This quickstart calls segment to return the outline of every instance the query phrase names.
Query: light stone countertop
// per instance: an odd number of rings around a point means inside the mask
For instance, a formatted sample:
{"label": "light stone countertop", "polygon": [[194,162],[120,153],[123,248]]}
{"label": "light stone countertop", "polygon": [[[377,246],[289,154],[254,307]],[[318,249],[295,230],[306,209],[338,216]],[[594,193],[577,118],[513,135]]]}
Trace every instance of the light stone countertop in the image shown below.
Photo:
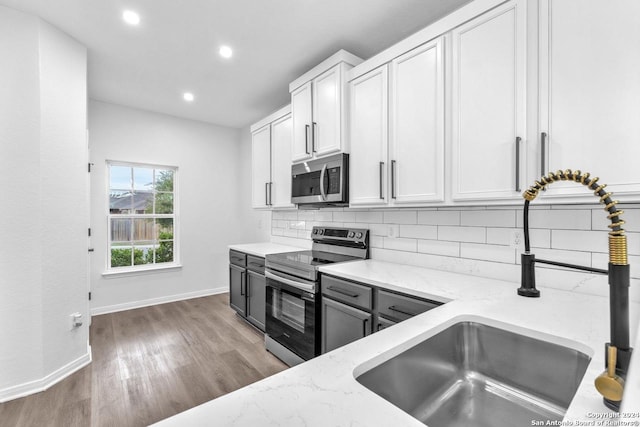
{"label": "light stone countertop", "polygon": [[228,245],[229,249],[235,250],[259,257],[264,257],[269,254],[291,252],[304,250],[303,248],[267,242],[258,243],[240,244]]}
{"label": "light stone countertop", "polygon": [[[592,382],[604,369],[604,342],[609,340],[609,310],[607,298],[545,288],[540,283],[541,298],[523,298],[515,293],[520,284],[372,260],[365,260],[321,267],[322,272],[378,286],[448,303],[415,317],[297,366],[157,423],[160,427],[221,425],[228,426],[425,426],[419,421],[359,384],[355,377],[459,321],[473,320],[570,347],[588,354],[592,360],[565,417],[565,422],[594,421],[593,414],[609,414]],[[632,304],[631,311],[632,338],[636,335],[640,309],[639,304]],[[635,351],[632,368],[640,364],[640,351]],[[623,409],[636,410],[632,403]],[[639,382],[630,376],[626,382]],[[640,422],[640,417],[626,420]]]}

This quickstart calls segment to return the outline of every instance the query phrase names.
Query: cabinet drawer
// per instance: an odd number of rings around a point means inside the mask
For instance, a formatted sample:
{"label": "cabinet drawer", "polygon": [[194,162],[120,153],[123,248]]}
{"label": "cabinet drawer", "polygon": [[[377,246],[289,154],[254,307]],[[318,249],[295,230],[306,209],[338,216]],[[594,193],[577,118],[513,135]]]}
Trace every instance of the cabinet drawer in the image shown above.
{"label": "cabinet drawer", "polygon": [[229,262],[232,264],[242,267],[246,267],[246,259],[247,255],[244,253],[233,250],[229,250]]}
{"label": "cabinet drawer", "polygon": [[368,310],[372,310],[372,288],[366,286],[328,276],[322,276],[321,283],[322,293],[336,300],[342,301]]}
{"label": "cabinet drawer", "polygon": [[264,274],[265,266],[265,258],[249,255],[247,255],[247,267],[248,269],[257,273]]}
{"label": "cabinet drawer", "polygon": [[380,290],[378,294],[378,314],[394,321],[402,321],[432,309],[443,304],[438,302],[418,299],[408,296],[391,293],[386,291]]}

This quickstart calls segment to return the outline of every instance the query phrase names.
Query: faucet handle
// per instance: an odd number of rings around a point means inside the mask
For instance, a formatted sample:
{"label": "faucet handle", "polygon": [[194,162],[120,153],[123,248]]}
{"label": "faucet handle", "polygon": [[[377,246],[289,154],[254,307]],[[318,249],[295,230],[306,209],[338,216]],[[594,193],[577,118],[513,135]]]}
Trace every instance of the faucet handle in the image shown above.
{"label": "faucet handle", "polygon": [[617,356],[617,348],[609,344],[607,358],[607,370],[597,377],[595,381],[595,386],[599,393],[606,399],[610,401],[617,402],[621,401],[624,387],[624,379],[616,375],[615,368],[616,370]]}

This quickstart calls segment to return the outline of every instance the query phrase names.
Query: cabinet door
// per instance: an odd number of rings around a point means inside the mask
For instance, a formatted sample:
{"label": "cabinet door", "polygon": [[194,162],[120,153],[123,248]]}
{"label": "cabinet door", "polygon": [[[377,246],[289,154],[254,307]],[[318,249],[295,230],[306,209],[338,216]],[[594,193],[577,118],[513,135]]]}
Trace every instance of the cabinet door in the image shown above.
{"label": "cabinet door", "polygon": [[246,314],[246,273],[245,269],[234,265],[229,265],[230,295],[230,306],[241,315],[245,316]]}
{"label": "cabinet door", "polygon": [[266,125],[252,134],[252,206],[255,208],[263,208],[268,207],[269,199],[269,185],[271,181],[271,177],[270,173],[271,167],[271,130],[270,125]]}
{"label": "cabinet door", "polygon": [[312,84],[309,82],[291,93],[292,125],[292,146],[291,157],[294,162],[311,158],[311,136],[312,114]]}
{"label": "cabinet door", "polygon": [[265,276],[248,270],[246,278],[246,293],[247,301],[246,314],[248,319],[260,329],[264,332],[265,328],[266,292],[266,281]]}
{"label": "cabinet door", "polygon": [[371,334],[371,327],[372,314],[332,300],[323,296],[321,305],[322,309],[322,353],[325,353],[354,341],[367,335]]}
{"label": "cabinet door", "polygon": [[392,61],[391,65],[390,118],[389,130],[390,134],[389,149],[391,202],[395,204],[428,202],[444,200],[444,89],[442,50],[442,37],[435,41],[420,47]]}
{"label": "cabinet door", "polygon": [[520,139],[525,137],[525,126],[526,18],[525,3],[521,0],[514,0],[492,10],[452,31],[452,198],[456,200],[521,199],[519,191],[523,176],[524,149],[519,149]]}
{"label": "cabinet door", "polygon": [[388,114],[388,83],[387,66],[385,65],[366,74],[354,80],[349,83],[350,99],[351,134],[350,175],[350,206],[368,206],[383,205],[387,203],[387,160],[388,138],[387,130]]}
{"label": "cabinet door", "polygon": [[292,124],[291,114],[271,123],[272,140],[271,147],[271,173],[272,177],[271,194],[271,203],[273,208],[293,207],[294,206],[291,202],[291,166],[292,162],[291,158]]}
{"label": "cabinet door", "polygon": [[342,88],[341,64],[340,63],[313,80],[313,94],[312,151],[318,156],[341,151],[342,143],[341,136]]}
{"label": "cabinet door", "polygon": [[[635,0],[591,1],[569,0],[555,1],[541,0],[539,22],[540,79],[540,126],[538,138],[542,132],[548,133],[545,157],[541,166],[541,141],[537,140],[535,179],[543,172],[571,169],[590,173],[601,178],[600,182],[608,185],[607,191],[612,191],[615,195],[640,191],[640,174],[638,166],[640,147],[638,140],[640,133],[640,27],[637,22],[640,15],[640,2]],[[553,183],[544,196],[573,194],[591,196],[591,192],[574,183]]]}
{"label": "cabinet door", "polygon": [[376,327],[376,332],[377,332],[397,324],[397,322],[387,319],[383,317],[378,317],[378,319]]}

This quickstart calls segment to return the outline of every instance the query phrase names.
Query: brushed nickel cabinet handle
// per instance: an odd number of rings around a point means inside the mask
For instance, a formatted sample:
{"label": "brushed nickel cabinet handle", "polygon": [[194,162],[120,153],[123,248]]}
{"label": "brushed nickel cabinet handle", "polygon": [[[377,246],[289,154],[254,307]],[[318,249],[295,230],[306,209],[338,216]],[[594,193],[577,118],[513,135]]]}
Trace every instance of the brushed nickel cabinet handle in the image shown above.
{"label": "brushed nickel cabinet handle", "polygon": [[393,305],[388,307],[389,310],[397,312],[402,314],[407,315],[413,317],[420,313],[418,313],[409,311],[405,309]]}
{"label": "brushed nickel cabinet handle", "polygon": [[312,152],[316,152],[316,140],[317,128],[317,124],[316,122],[312,122],[312,130],[311,134],[312,148]]}
{"label": "brushed nickel cabinet handle", "polygon": [[520,182],[520,147],[521,139],[520,137],[516,137],[515,156],[515,191],[519,192],[521,191]]}
{"label": "brushed nickel cabinet handle", "polygon": [[380,161],[382,162],[379,162],[379,198],[384,201],[383,190],[383,180],[384,166],[384,162]]}
{"label": "brushed nickel cabinet handle", "polygon": [[541,135],[541,176],[545,176],[546,174],[545,162],[546,156],[547,134],[546,132],[542,132]]}
{"label": "brushed nickel cabinet handle", "polygon": [[395,185],[396,163],[396,162],[397,161],[393,160],[391,162],[391,198],[396,200]]}
{"label": "brushed nickel cabinet handle", "polygon": [[310,127],[307,123],[307,125],[305,125],[305,150],[306,154],[311,154],[309,150],[309,133]]}
{"label": "brushed nickel cabinet handle", "polygon": [[357,294],[351,293],[340,288],[337,288],[332,286],[328,286],[327,289],[340,294],[353,298],[355,298],[359,296],[359,294]]}

